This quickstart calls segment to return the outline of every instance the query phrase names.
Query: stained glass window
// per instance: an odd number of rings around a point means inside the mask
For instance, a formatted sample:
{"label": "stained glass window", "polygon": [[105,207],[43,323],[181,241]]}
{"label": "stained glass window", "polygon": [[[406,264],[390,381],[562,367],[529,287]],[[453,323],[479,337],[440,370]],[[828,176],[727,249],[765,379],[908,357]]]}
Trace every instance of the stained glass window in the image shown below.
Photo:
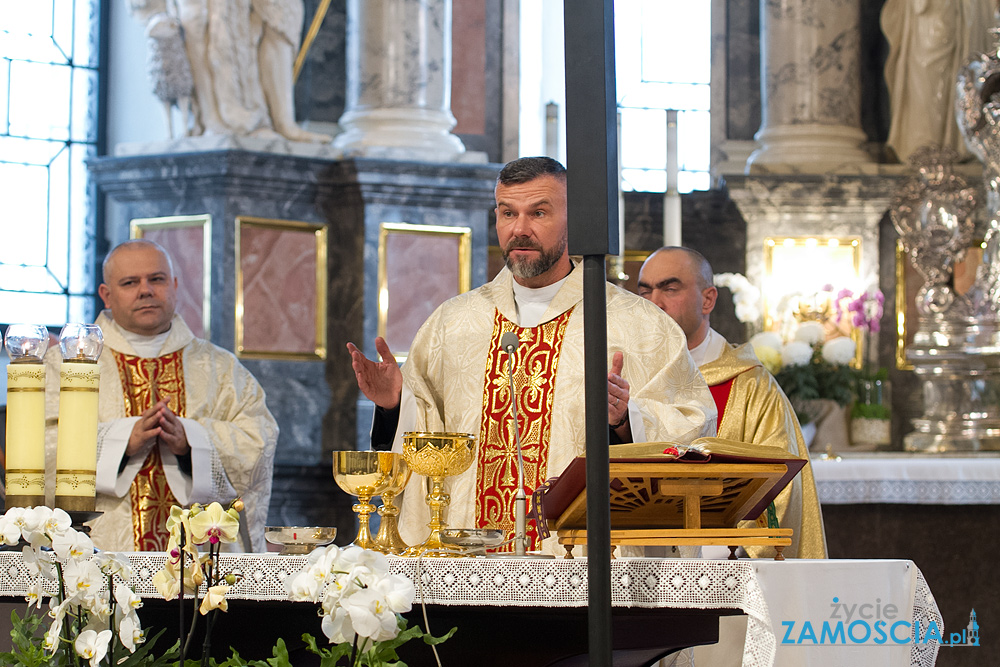
{"label": "stained glass window", "polygon": [[0,212],[0,322],[24,322],[50,325],[93,320],[95,218],[93,197],[85,162],[96,154],[98,126],[98,36],[100,0],[34,0],[19,2],[11,0],[0,3]]}

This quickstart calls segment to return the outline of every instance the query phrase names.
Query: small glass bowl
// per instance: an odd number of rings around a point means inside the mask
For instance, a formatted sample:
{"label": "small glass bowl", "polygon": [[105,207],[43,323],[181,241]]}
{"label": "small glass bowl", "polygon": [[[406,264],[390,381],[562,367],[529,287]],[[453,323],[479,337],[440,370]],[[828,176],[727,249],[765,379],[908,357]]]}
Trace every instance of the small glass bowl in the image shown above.
{"label": "small glass bowl", "polygon": [[281,546],[280,555],[307,554],[317,547],[332,543],[338,531],[335,527],[304,527],[282,526],[267,526],[265,530],[265,539],[269,544]]}
{"label": "small glass bowl", "polygon": [[461,547],[472,553],[484,553],[489,549],[496,548],[505,542],[505,535],[502,530],[492,529],[456,529],[445,529],[441,531],[441,541],[446,544]]}

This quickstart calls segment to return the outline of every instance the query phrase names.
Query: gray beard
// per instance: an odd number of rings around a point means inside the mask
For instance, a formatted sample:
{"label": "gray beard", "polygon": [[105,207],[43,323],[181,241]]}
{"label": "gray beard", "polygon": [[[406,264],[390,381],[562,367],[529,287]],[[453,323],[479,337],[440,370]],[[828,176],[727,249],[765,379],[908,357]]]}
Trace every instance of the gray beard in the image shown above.
{"label": "gray beard", "polygon": [[538,276],[544,273],[555,265],[561,257],[565,248],[563,243],[559,247],[555,247],[548,251],[543,251],[537,258],[530,260],[525,259],[518,262],[512,261],[509,256],[509,251],[504,253],[504,257],[506,265],[513,275],[518,278],[525,279],[530,279]]}

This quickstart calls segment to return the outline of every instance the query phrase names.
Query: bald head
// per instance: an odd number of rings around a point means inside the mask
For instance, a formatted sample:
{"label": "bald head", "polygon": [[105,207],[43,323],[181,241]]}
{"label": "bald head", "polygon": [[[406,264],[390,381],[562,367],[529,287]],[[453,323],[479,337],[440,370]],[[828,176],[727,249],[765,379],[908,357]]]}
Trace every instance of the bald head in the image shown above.
{"label": "bald head", "polygon": [[116,323],[125,330],[142,335],[156,335],[169,330],[176,306],[176,294],[177,282],[169,255],[158,243],[142,239],[125,241],[110,252],[103,263],[103,275],[104,283],[99,286],[98,292]]}
{"label": "bald head", "polygon": [[651,254],[641,267],[639,275],[639,295],[651,301],[676,321],[687,337],[689,350],[695,347],[705,339],[709,329],[709,317],[715,305],[718,290],[713,286],[713,272],[710,264],[700,253],[685,247],[663,247]]}

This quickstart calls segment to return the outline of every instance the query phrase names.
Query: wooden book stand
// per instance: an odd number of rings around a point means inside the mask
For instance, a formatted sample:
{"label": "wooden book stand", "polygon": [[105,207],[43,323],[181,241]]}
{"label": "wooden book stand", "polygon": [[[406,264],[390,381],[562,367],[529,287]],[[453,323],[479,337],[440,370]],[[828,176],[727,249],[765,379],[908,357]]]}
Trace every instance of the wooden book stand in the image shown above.
{"label": "wooden book stand", "polygon": [[[641,443],[611,446],[610,467],[611,539],[612,545],[728,545],[733,559],[738,546],[763,545],[775,547],[777,560],[783,560],[782,549],[791,544],[792,528],[739,528],[739,521],[756,519],[805,464],[806,460],[784,452],[713,438],[701,438],[690,449],[665,443]],[[563,473],[536,496],[545,524],[567,551],[567,558],[572,558],[573,545],[586,543],[586,512],[585,457],[577,457]],[[662,450],[675,446],[679,455],[664,455]]]}

